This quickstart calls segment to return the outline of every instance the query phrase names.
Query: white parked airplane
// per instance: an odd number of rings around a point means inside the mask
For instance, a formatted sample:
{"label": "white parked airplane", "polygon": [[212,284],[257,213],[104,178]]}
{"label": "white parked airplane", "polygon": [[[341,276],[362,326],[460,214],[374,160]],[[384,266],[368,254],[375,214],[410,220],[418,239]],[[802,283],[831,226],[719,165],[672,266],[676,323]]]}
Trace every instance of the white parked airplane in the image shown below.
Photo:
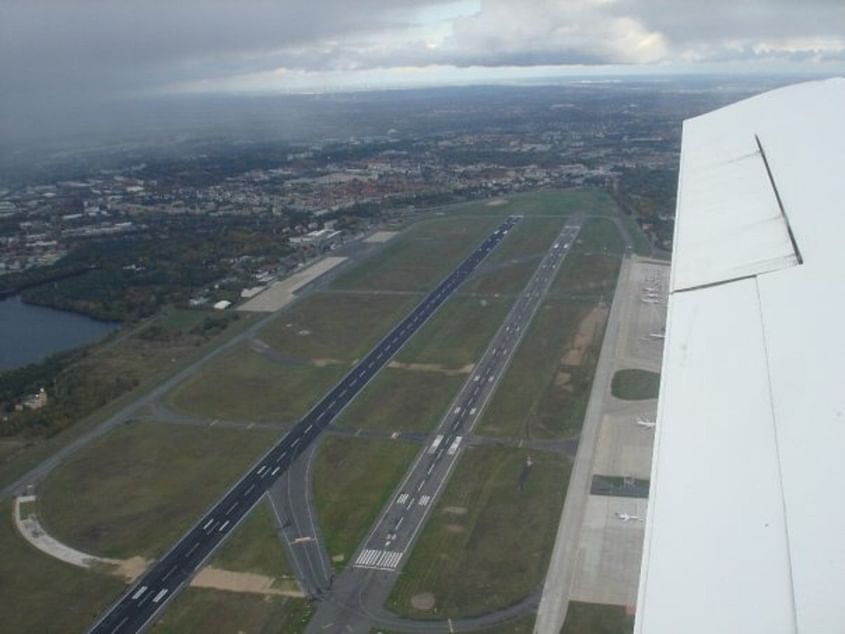
{"label": "white parked airplane", "polygon": [[624,513],[615,512],[615,517],[625,522],[634,521],[641,521],[641,518],[639,516],[630,514],[623,512]]}
{"label": "white parked airplane", "polygon": [[665,339],[665,333],[653,332],[648,335],[650,338],[655,339]]}
{"label": "white parked airplane", "polygon": [[652,429],[656,427],[656,421],[642,417],[638,417],[636,421],[637,425],[645,428]]}
{"label": "white parked airplane", "polygon": [[643,303],[652,304],[660,304],[661,302],[660,300],[655,298],[644,297],[640,299]]}

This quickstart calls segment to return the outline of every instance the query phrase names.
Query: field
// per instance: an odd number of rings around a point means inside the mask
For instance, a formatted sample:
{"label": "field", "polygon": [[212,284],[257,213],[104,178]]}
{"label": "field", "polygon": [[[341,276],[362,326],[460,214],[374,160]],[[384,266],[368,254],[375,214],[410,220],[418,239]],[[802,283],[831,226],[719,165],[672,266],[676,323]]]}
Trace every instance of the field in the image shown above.
{"label": "field", "polygon": [[567,612],[566,620],[560,634],[630,634],[633,630],[634,618],[626,615],[624,607],[574,602],[570,602]]}
{"label": "field", "polygon": [[625,400],[643,400],[657,398],[660,384],[660,374],[636,369],[624,369],[616,372],[612,378],[611,387],[611,392],[614,397]]}
{"label": "field", "polygon": [[125,585],[117,578],[86,571],[64,563],[42,554],[31,547],[19,536],[13,524],[11,504],[7,502],[0,506],[0,582],[0,631],[12,633],[37,632],[82,632],[94,622],[99,614],[125,589]]}
{"label": "field", "polygon": [[351,438],[328,436],[322,442],[318,450],[313,479],[316,509],[320,526],[329,554],[338,570],[348,562],[410,465],[420,447],[400,441]]}
{"label": "field", "polygon": [[[479,447],[465,452],[418,540],[388,602],[388,607],[398,613],[420,618],[460,617],[485,613],[514,603],[538,587],[542,582],[554,542],[556,529],[566,489],[570,464],[566,458],[555,454],[536,453],[499,447]],[[431,610],[416,610],[411,603],[414,596],[425,593],[434,593],[435,607]],[[528,467],[529,454],[534,465]]]}
{"label": "field", "polygon": [[651,257],[654,253],[654,248],[649,240],[639,227],[636,221],[630,216],[623,214],[619,214],[633,242],[634,251],[638,256]]}
{"label": "field", "polygon": [[573,247],[573,253],[597,253],[622,256],[624,249],[624,242],[617,226],[613,219],[607,218],[588,218],[584,222],[577,238],[576,243]]}
{"label": "field", "polygon": [[613,295],[621,262],[620,257],[597,254],[577,253],[571,253],[565,259],[550,289],[550,295],[555,296],[567,295],[593,299],[603,299],[609,303]]}
{"label": "field", "polygon": [[211,418],[262,421],[266,420],[292,422],[300,418],[335,383],[339,380],[347,368],[336,365],[321,367],[310,365],[288,365],[277,362],[244,345],[223,354],[176,388],[168,397],[169,403],[178,410]]}
{"label": "field", "polygon": [[294,574],[289,563],[285,552],[277,534],[277,527],[269,503],[264,499],[243,521],[231,535],[220,550],[215,553],[211,561],[212,566],[239,572],[249,572],[277,578],[293,578]]}
{"label": "field", "polygon": [[471,202],[446,208],[450,215],[479,215],[502,216],[513,214],[529,216],[538,215],[565,216],[580,212],[588,215],[609,216],[618,214],[618,208],[615,202],[606,191],[598,189],[541,190],[517,194],[500,200],[503,204],[488,200]]}
{"label": "field", "polygon": [[431,289],[482,241],[498,224],[498,218],[483,219],[473,218],[437,218],[420,222],[392,240],[361,263],[337,277],[332,286],[341,289],[420,291]]}
{"label": "field", "polygon": [[528,217],[519,222],[509,233],[507,237],[488,257],[484,264],[462,287],[459,292],[494,295],[519,293],[525,286],[554,239],[561,231],[565,218]]}
{"label": "field", "polygon": [[207,589],[188,588],[171,602],[150,631],[159,634],[178,634],[208,632],[247,634],[297,634],[304,632],[314,608],[308,600],[278,596],[261,596]]}
{"label": "field", "polygon": [[64,445],[93,428],[108,417],[206,353],[213,347],[252,324],[251,317],[243,316],[236,320],[214,315],[209,311],[193,311],[173,309],[146,323],[140,328],[120,333],[89,350],[80,361],[63,371],[65,378],[61,378],[63,397],[52,399],[52,405],[38,412],[56,423],[45,428],[48,438],[21,437],[13,449],[0,458],[0,485],[7,484],[38,464]]}
{"label": "field", "polygon": [[430,431],[437,425],[462,384],[466,381],[467,374],[449,375],[434,371],[387,368],[380,373],[341,414],[337,424],[344,427],[398,431]]}
{"label": "field", "polygon": [[[530,616],[489,628],[485,628],[480,630],[473,630],[474,634],[532,634],[535,619],[534,616]],[[370,634],[401,634],[401,633],[388,630],[381,628],[375,627],[370,630]]]}
{"label": "field", "polygon": [[285,354],[306,359],[337,359],[349,362],[364,355],[386,334],[390,327],[405,315],[421,300],[421,296],[403,295],[316,293],[295,304],[261,330],[258,336],[264,341]]}
{"label": "field", "polygon": [[405,346],[397,357],[398,362],[411,363],[436,364],[449,369],[458,369],[478,361],[509,310],[512,302],[502,298],[481,298],[455,296],[445,303],[440,309]]}
{"label": "field", "polygon": [[88,552],[107,557],[126,558],[138,555],[148,558],[154,557],[173,543],[236,478],[273,443],[277,435],[264,431],[239,431],[188,427],[153,423],[133,423],[116,429],[79,452],[50,475],[44,484],[39,501],[39,515],[48,530],[58,539]]}
{"label": "field", "polygon": [[482,418],[479,427],[479,434],[494,436],[537,438],[563,438],[575,436],[580,430],[588,399],[606,317],[606,309],[599,309],[583,304],[575,304],[558,301],[547,301],[539,309]]}

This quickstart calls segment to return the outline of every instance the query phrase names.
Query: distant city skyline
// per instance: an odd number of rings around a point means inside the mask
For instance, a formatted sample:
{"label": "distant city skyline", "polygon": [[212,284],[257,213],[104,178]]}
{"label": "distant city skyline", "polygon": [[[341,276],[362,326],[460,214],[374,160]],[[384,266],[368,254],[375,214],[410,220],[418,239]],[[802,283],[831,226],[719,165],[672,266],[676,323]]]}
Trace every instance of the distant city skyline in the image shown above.
{"label": "distant city skyline", "polygon": [[265,94],[492,83],[586,76],[636,76],[646,74],[845,74],[845,4],[839,0],[769,0],[697,2],[690,0],[433,0],[311,0],[307,2],[260,0],[184,0],[177,2],[128,0],[118,3],[101,0],[0,0],[0,138],[9,138],[11,129],[40,129],[71,113],[120,108],[119,102],[176,94]]}

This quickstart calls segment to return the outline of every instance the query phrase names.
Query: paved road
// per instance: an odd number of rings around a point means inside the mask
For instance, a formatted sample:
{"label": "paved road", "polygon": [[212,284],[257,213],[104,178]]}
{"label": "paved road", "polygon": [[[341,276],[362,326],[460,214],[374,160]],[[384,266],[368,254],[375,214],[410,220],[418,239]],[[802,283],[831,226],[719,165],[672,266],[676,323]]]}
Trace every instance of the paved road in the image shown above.
{"label": "paved road", "polygon": [[356,567],[391,571],[398,568],[458,458],[464,440],[472,430],[495,390],[496,384],[503,374],[530,322],[579,230],[578,224],[567,224],[529,282],[452,404],[427,450],[421,453],[406,477],[391,506],[386,511],[366,541],[354,563]]}
{"label": "paved road", "polygon": [[311,498],[313,489],[307,485],[311,480],[315,456],[319,443],[315,442],[311,444],[272,487],[268,491],[273,510],[282,529],[289,560],[304,592],[310,597],[319,598],[330,588],[333,578],[333,571],[329,556],[324,547],[324,543],[315,515],[316,511]]}
{"label": "paved road", "polygon": [[538,308],[542,303],[564,259],[580,230],[580,218],[570,220],[539,264],[537,269],[494,336],[488,348],[461,389],[430,441],[420,453],[377,522],[353,559],[353,566],[341,575],[329,601],[322,604],[309,625],[308,632],[369,632],[373,612],[377,613],[387,597],[395,579],[394,575],[404,563],[418,534],[448,479],[467,439],[486,406]]}
{"label": "paved road", "polygon": [[313,441],[463,282],[471,275],[518,221],[519,217],[511,216],[489,236],[449,275],[360,361],[265,455],[161,558],[112,606],[90,631],[97,634],[138,632],[142,630],[161,609],[186,583],[291,464]]}
{"label": "paved road", "polygon": [[570,477],[560,521],[534,629],[537,634],[561,631],[566,616],[576,563],[579,540],[591,484],[591,473],[598,437],[603,401],[610,388],[622,322],[620,313],[624,302],[623,295],[628,292],[631,263],[631,249],[626,248],[602,346],[593,381],[590,397],[581,432],[576,456]]}

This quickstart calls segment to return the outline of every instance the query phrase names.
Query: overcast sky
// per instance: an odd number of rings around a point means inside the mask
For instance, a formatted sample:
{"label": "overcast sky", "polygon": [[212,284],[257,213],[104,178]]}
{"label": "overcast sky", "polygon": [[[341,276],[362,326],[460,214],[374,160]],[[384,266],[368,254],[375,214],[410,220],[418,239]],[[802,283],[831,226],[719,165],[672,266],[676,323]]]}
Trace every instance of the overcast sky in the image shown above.
{"label": "overcast sky", "polygon": [[416,84],[455,83],[548,75],[698,71],[761,72],[799,71],[845,74],[845,0],[462,0],[446,2],[419,0],[0,0],[0,115],[67,103],[93,103],[110,99],[171,92],[273,92]]}

